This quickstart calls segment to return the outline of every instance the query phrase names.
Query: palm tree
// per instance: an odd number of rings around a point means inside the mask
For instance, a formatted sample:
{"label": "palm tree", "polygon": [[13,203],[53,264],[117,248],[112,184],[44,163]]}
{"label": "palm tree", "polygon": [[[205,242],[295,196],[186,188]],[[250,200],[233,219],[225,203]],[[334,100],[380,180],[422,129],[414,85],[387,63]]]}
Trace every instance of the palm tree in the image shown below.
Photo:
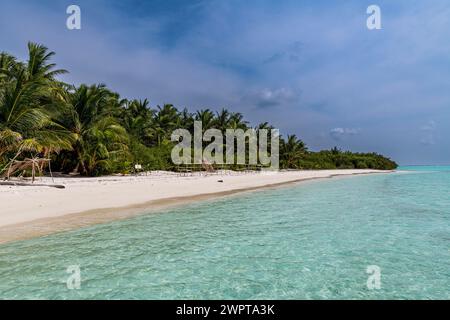
{"label": "palm tree", "polygon": [[248,128],[248,122],[243,120],[245,119],[241,113],[231,113],[230,117],[229,118],[229,123],[230,129],[234,129],[234,130],[238,129],[247,130]]}
{"label": "palm tree", "polygon": [[158,106],[158,111],[157,111],[153,120],[153,125],[152,129],[153,133],[156,138],[156,145],[160,146],[164,143],[170,140],[171,133],[180,126],[180,118],[178,110],[174,106],[170,104],[164,104],[163,107]]}
{"label": "palm tree", "polygon": [[258,139],[257,141],[258,151],[260,147],[260,130],[268,130],[267,138],[266,142],[266,146],[267,150],[271,150],[272,140],[271,130],[272,130],[275,128],[267,122],[262,122],[264,123],[261,123],[255,127],[256,132]]}
{"label": "palm tree", "polygon": [[54,53],[48,51],[45,47],[31,43],[28,43],[29,55],[27,63],[16,63],[14,58],[4,53],[0,55],[0,135],[0,159],[8,154],[14,155],[14,159],[18,157],[24,152],[47,155],[52,152],[71,148],[71,137],[67,130],[57,122],[59,98],[62,88],[59,82],[55,81],[54,76],[66,72],[62,70],[53,70],[55,65],[47,62]]}
{"label": "palm tree", "polygon": [[154,111],[150,109],[148,100],[147,99],[143,100],[132,100],[130,101],[126,100],[119,102],[122,107],[122,111],[120,116],[121,122],[129,134],[144,144],[149,146],[153,137],[152,125],[153,121]]}
{"label": "palm tree", "polygon": [[112,117],[100,118],[90,129],[86,131],[85,139],[87,143],[84,144],[84,152],[82,156],[82,166],[88,175],[96,175],[105,172],[113,171],[112,170],[115,160],[121,160],[128,150],[127,143],[127,133],[125,129],[118,124],[117,120]]}
{"label": "palm tree", "polygon": [[[124,154],[127,149],[126,144],[128,137],[126,130],[119,123],[113,115],[113,108],[118,106],[117,96],[111,92],[103,85],[94,85],[90,86],[82,85],[77,88],[73,87],[67,92],[66,99],[66,106],[63,124],[72,134],[74,138],[73,151],[63,155],[62,163],[62,167],[86,175],[93,175],[110,168],[115,155]],[[74,158],[74,162],[69,160]]]}
{"label": "palm tree", "polygon": [[27,74],[29,79],[34,78],[43,78],[48,80],[55,81],[55,76],[63,74],[68,72],[66,70],[60,69],[53,70],[56,64],[52,63],[49,63],[50,58],[56,54],[53,52],[49,52],[45,46],[29,42],[28,44],[29,58],[26,67]]}
{"label": "palm tree", "polygon": [[223,108],[220,112],[216,112],[216,117],[214,121],[214,123],[215,127],[224,133],[225,133],[227,128],[229,127],[230,121],[230,113],[227,109]]}
{"label": "palm tree", "polygon": [[330,151],[333,155],[338,155],[342,153],[342,152],[341,150],[336,147],[338,146],[334,146]]}
{"label": "palm tree", "polygon": [[194,127],[194,116],[193,114],[189,112],[187,108],[184,108],[181,112],[179,116],[180,116],[180,122],[181,128],[185,129],[192,133],[193,133]]}
{"label": "palm tree", "polygon": [[205,131],[214,127],[214,113],[209,109],[204,109],[197,111],[195,116],[195,120],[198,121],[202,122],[202,133],[206,132]]}
{"label": "palm tree", "polygon": [[259,130],[265,129],[266,130],[270,130],[274,129],[274,126],[270,125],[268,122],[264,122],[257,125],[255,129],[258,131]]}
{"label": "palm tree", "polygon": [[287,135],[287,142],[283,139],[280,140],[280,160],[282,167],[287,168],[298,168],[298,162],[301,158],[307,151],[307,148],[303,141],[297,138],[296,135]]}
{"label": "palm tree", "polygon": [[7,82],[12,80],[15,73],[15,68],[16,70],[19,66],[23,67],[14,57],[10,55],[5,52],[1,52],[0,55],[0,85],[2,85]]}

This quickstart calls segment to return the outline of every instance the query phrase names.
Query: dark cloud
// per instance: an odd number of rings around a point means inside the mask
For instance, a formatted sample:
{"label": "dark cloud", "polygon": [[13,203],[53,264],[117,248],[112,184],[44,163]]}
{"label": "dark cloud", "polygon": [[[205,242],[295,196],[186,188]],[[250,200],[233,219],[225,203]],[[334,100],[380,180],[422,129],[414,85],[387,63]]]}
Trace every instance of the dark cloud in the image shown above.
{"label": "dark cloud", "polygon": [[243,100],[251,105],[256,106],[260,108],[267,108],[291,104],[299,100],[299,93],[288,88],[269,89],[265,88],[267,89],[255,90],[250,92],[245,95]]}

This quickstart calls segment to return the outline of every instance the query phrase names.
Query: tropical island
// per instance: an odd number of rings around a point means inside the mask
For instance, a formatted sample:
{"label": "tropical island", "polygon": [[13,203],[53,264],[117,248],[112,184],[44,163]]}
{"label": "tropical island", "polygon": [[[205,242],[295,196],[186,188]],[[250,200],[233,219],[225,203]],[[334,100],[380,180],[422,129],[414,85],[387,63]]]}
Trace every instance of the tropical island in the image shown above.
{"label": "tropical island", "polygon": [[[4,176],[12,161],[37,158],[50,160],[40,164],[43,170],[51,163],[51,169],[58,172],[78,174],[84,176],[97,176],[118,173],[131,173],[136,163],[141,164],[143,170],[174,170],[175,166],[171,163],[170,152],[174,145],[170,138],[171,133],[178,127],[192,131],[194,121],[202,121],[203,129],[216,128],[223,132],[228,128],[247,129],[251,127],[242,114],[223,109],[217,113],[205,108],[192,113],[186,108],[181,110],[170,104],[151,108],[148,100],[136,100],[122,99],[119,94],[111,91],[103,84],[73,86],[58,80],[58,76],[68,72],[57,68],[50,60],[55,53],[50,51],[45,46],[29,42],[28,47],[28,61],[20,61],[13,56],[3,51],[0,56],[0,174]],[[288,135],[280,138],[280,169],[368,169],[391,170],[396,168],[397,164],[388,158],[376,153],[353,153],[335,148],[318,152],[309,151],[305,143],[294,135]],[[255,126],[255,130],[273,127],[266,122]],[[30,175],[30,170],[16,170],[16,174]]]}
{"label": "tropical island", "polygon": [[450,220],[450,142],[448,138],[450,93],[445,86],[446,75],[450,76],[448,40],[450,1],[438,0],[432,4],[418,1],[381,1],[374,6],[355,1],[328,3],[313,1],[114,1],[76,1],[76,5],[57,1],[5,0],[1,2],[0,93],[0,300],[145,300],[168,315],[237,316],[290,313],[284,300],[297,309],[295,300],[441,300],[450,298],[449,248]]}
{"label": "tropical island", "polygon": [[[395,162],[377,153],[355,153],[335,148],[318,152],[309,151],[304,142],[294,135],[277,136],[279,169],[237,163],[222,165],[212,163],[189,166],[177,165],[172,161],[171,152],[178,143],[171,138],[172,131],[182,128],[187,132],[195,131],[196,124],[201,123],[203,132],[214,127],[219,136],[228,129],[259,130],[274,128],[267,122],[252,127],[241,114],[223,109],[217,113],[205,108],[192,113],[186,108],[180,110],[168,103],[151,109],[148,100],[125,100],[102,84],[73,86],[61,81],[57,78],[68,71],[57,68],[51,61],[53,54],[43,45],[28,43],[28,61],[20,61],[8,53],[0,53],[0,202],[6,203],[0,216],[0,243],[27,238],[127,217],[157,208],[188,203],[210,198],[308,180],[371,173],[389,173],[398,166]],[[245,148],[244,163],[249,157],[249,148]],[[243,153],[236,148],[234,155]]]}

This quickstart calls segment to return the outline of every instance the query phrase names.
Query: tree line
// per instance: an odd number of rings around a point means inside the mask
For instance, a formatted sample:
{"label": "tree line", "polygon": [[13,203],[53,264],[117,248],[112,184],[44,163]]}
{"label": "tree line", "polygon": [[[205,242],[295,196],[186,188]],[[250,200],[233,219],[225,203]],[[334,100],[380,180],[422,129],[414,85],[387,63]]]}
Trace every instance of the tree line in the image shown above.
{"label": "tree line", "polygon": [[[170,170],[174,168],[170,156],[174,142],[170,141],[173,130],[181,128],[193,131],[194,121],[201,121],[203,129],[216,128],[223,132],[227,129],[241,129],[246,130],[251,127],[242,114],[225,109],[215,112],[207,108],[192,112],[185,108],[181,110],[170,104],[166,104],[152,108],[147,100],[125,99],[102,84],[74,86],[58,80],[58,76],[68,72],[58,68],[50,60],[55,54],[42,45],[29,42],[28,47],[28,57],[26,61],[21,61],[6,52],[0,53],[0,176],[12,161],[28,158],[38,157],[51,159],[51,164],[54,171],[92,176],[116,173],[126,173],[131,171],[134,163],[141,163],[145,170]],[[305,143],[294,135],[280,138],[280,168],[307,169],[355,168],[392,169],[397,167],[395,162],[379,154],[342,152],[336,148],[328,151],[314,152],[309,151]],[[257,125],[254,129],[271,129],[271,125],[267,122]]]}

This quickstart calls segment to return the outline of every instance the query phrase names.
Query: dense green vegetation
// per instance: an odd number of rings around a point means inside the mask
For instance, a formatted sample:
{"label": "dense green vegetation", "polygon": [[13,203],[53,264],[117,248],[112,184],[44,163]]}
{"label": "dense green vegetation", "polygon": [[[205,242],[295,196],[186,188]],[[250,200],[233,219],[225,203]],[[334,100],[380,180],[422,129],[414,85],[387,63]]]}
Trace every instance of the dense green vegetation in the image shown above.
{"label": "dense green vegetation", "polygon": [[307,169],[351,169],[355,168],[360,169],[377,169],[392,170],[397,168],[397,164],[393,161],[383,156],[376,153],[353,153],[348,151],[343,152],[336,148],[331,149],[333,150],[326,150],[318,152],[310,152],[306,154],[299,160],[298,165],[299,167]]}
{"label": "dense green vegetation", "polygon": [[[183,128],[193,131],[194,120],[202,121],[203,129],[216,128],[221,130],[238,128],[245,129],[249,128],[249,124],[240,113],[234,113],[224,109],[219,112],[203,109],[191,114],[187,109],[179,110],[172,105],[168,104],[151,108],[148,101],[122,99],[103,85],[81,85],[77,87],[59,81],[57,76],[67,72],[56,67],[50,60],[54,54],[42,45],[28,43],[29,56],[26,62],[22,62],[5,52],[0,54],[0,174],[4,173],[11,161],[37,157],[50,159],[54,171],[73,172],[88,176],[131,171],[134,163],[142,163],[145,170],[158,169],[169,170],[174,168],[169,155],[174,144],[169,140],[173,129]],[[280,140],[280,164],[282,168],[322,169],[339,168],[361,168],[394,169],[397,165],[392,161],[375,153],[365,154],[342,152],[335,148],[329,151],[309,152],[305,144],[294,135],[288,135]],[[261,123],[255,129],[272,128],[268,123]]]}

